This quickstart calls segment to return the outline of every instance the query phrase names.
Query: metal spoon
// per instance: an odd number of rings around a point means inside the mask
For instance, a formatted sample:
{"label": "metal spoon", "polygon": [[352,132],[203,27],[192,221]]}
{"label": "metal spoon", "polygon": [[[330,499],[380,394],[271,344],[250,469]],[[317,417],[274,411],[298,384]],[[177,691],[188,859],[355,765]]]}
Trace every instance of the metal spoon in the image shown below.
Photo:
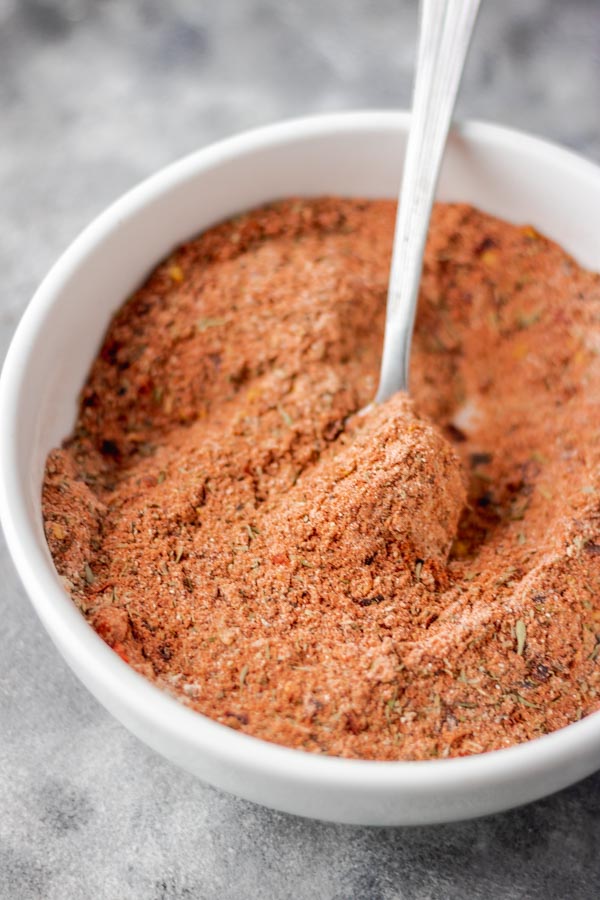
{"label": "metal spoon", "polygon": [[481,0],[420,0],[420,30],[410,129],[397,214],[388,294],[384,344],[379,386],[374,402],[382,402],[399,390],[407,391],[411,344],[427,233],[441,163],[466,57]]}

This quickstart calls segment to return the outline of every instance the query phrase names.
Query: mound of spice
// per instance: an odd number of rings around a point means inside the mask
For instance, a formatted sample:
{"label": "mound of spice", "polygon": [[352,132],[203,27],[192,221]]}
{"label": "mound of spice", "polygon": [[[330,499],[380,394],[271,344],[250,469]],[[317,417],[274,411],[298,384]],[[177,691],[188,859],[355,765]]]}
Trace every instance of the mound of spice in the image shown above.
{"label": "mound of spice", "polygon": [[55,564],[70,595],[100,635],[126,662],[195,709],[229,726],[271,741],[319,753],[377,759],[420,759],[470,754],[507,746],[555,730],[600,707],[600,280],[530,227],[514,227],[464,205],[437,205],[427,248],[412,362],[411,400],[402,394],[359,415],[375,394],[395,210],[393,202],[324,198],[278,202],[219,225],[174,251],[115,315],[84,388],[74,434],[48,457],[43,492],[45,529]]}

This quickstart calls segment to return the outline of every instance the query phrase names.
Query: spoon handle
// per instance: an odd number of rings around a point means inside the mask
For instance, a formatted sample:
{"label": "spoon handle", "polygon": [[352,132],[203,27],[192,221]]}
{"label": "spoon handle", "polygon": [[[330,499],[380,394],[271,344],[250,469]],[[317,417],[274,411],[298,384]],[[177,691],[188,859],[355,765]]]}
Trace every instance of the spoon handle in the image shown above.
{"label": "spoon handle", "polygon": [[423,255],[438,176],[460,82],[479,6],[481,0],[420,0],[420,31],[411,121],[397,215],[388,294],[384,346],[379,385],[375,402],[382,402],[399,390],[407,390],[411,343],[423,261]]}

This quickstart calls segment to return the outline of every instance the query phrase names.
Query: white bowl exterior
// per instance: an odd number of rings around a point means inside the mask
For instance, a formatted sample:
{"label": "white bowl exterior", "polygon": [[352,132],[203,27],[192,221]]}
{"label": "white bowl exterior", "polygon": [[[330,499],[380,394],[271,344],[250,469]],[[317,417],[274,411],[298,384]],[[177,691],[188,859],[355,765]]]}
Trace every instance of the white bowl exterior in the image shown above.
{"label": "white bowl exterior", "polygon": [[[385,763],[326,758],[283,748],[240,734],[191,711],[136,674],[99,639],[65,594],[51,561],[41,525],[40,489],[45,455],[70,431],[75,416],[77,397],[112,313],[143,278],[174,246],[216,222],[262,202],[286,196],[329,194],[376,197],[397,195],[409,117],[399,113],[346,113],[287,122],[245,134],[202,150],[158,173],[116,202],[75,241],[44,280],[23,317],[8,354],[0,382],[0,509],[7,542],[23,583],[51,637],[71,667],[95,695],[119,720],[155,749],[212,784],[277,809],[318,818],[362,824],[411,824],[446,821],[494,812],[543,796],[592,772],[600,765],[600,715],[596,714],[559,732],[511,749],[455,760]],[[468,202],[512,222],[530,223],[557,241],[586,266],[600,269],[600,168],[545,142],[494,126],[474,123],[456,128],[449,142],[438,193],[439,199]]]}

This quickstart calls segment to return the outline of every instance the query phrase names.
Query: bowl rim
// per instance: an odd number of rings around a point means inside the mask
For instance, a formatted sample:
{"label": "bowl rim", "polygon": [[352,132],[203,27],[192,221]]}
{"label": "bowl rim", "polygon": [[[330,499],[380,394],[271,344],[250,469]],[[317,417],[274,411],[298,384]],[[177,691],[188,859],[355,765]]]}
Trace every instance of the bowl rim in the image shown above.
{"label": "bowl rim", "polygon": [[[172,740],[191,746],[198,752],[216,753],[224,764],[242,765],[246,772],[290,778],[298,785],[327,785],[350,791],[380,790],[431,794],[443,789],[505,784],[563,763],[584,750],[598,749],[600,763],[600,715],[594,713],[554,732],[510,747],[464,757],[410,761],[390,761],[338,758],[286,747],[233,730],[185,706],[125,664],[98,636],[59,584],[49,557],[38,546],[39,537],[14,474],[18,465],[16,430],[20,399],[32,346],[55,300],[82,260],[124,221],[161,195],[215,165],[264,148],[311,137],[382,130],[400,134],[408,128],[410,113],[378,110],[329,113],[286,120],[237,134],[194,152],[162,168],[115,200],[80,233],[54,264],[34,294],[15,331],[4,362],[0,384],[0,517],[9,551],[27,594],[51,637],[60,632],[61,645],[66,642],[77,673],[85,672],[91,682],[101,681],[105,693],[118,696],[122,705]],[[538,137],[492,123],[471,120],[454,125],[454,131],[467,141],[528,151],[600,185],[600,167],[572,151]]]}

